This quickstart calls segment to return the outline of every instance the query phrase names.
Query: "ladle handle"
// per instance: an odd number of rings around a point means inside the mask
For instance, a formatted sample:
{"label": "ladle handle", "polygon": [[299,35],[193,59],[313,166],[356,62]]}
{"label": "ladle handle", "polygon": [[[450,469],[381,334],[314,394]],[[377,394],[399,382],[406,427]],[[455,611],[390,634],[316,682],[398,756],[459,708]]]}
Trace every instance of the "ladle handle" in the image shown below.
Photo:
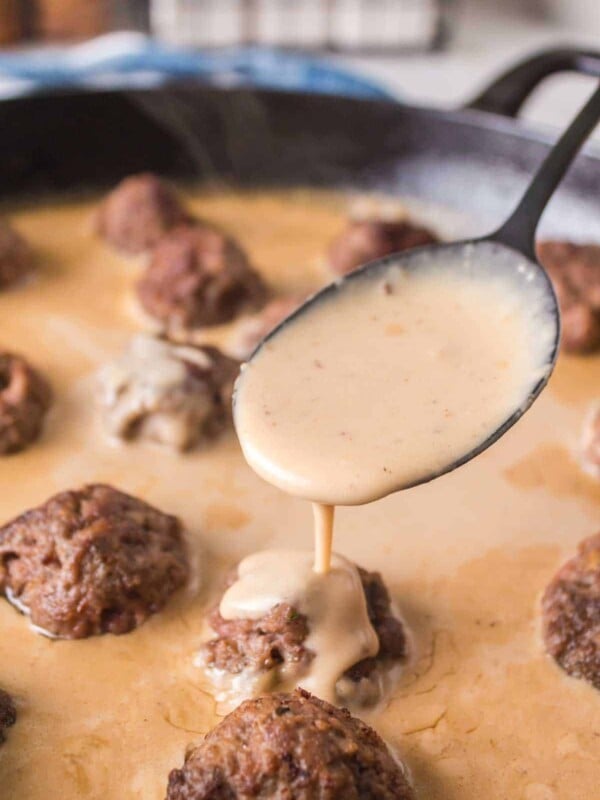
{"label": "ladle handle", "polygon": [[521,252],[529,258],[535,260],[534,236],[539,220],[548,202],[582,146],[600,120],[600,84],[545,159],[514,211],[500,229],[489,238],[507,245]]}

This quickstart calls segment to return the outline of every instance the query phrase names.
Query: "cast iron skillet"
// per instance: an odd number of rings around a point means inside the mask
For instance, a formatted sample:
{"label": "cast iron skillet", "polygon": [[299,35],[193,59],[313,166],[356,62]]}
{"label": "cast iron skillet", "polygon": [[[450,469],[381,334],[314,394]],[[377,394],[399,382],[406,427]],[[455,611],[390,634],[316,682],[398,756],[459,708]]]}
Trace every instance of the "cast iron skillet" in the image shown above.
{"label": "cast iron skillet", "polygon": [[[510,119],[541,80],[555,72],[569,69],[600,77],[600,54],[565,49],[540,53],[506,72],[464,110],[442,111],[387,102],[246,89],[227,90],[210,88],[194,83],[141,91],[78,92],[31,96],[0,102],[0,200],[16,201],[41,194],[107,187],[125,174],[150,169],[178,179],[215,181],[234,186],[320,186],[378,190],[439,204],[465,216],[460,236],[483,234],[508,215],[531,174],[547,153],[552,137]],[[589,149],[578,158],[546,213],[541,232],[584,239],[600,239],[600,158]]]}

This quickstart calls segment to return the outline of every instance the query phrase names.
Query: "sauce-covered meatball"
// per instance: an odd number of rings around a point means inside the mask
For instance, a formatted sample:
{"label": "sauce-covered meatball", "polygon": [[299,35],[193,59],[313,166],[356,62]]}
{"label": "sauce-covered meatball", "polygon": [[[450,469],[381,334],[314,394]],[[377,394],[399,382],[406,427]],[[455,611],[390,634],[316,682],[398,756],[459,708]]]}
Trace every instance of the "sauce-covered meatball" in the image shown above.
{"label": "sauce-covered meatball", "polygon": [[591,352],[600,346],[600,245],[577,245],[569,242],[557,241],[544,241],[537,246],[538,258],[550,276],[559,301],[562,327],[562,346],[565,351],[576,353]]}
{"label": "sauce-covered meatball", "polygon": [[186,221],[189,217],[173,188],[167,183],[151,173],[144,173],[125,178],[106,197],[98,210],[95,221],[97,233],[117,249],[130,254],[137,254],[152,248],[165,233],[173,227]]}
{"label": "sauce-covered meatball", "polygon": [[266,294],[262,279],[250,265],[246,256],[237,243],[220,231],[200,224],[180,226],[164,236],[154,250],[149,264],[137,287],[138,298],[145,311],[168,328],[187,329],[223,323],[231,320],[243,311],[258,307],[264,301]]}
{"label": "sauce-covered meatball", "polygon": [[391,220],[365,219],[367,220],[351,220],[346,228],[331,244],[328,257],[330,268],[336,275],[343,275],[370,261],[398,252],[438,242],[436,235],[426,228],[415,224],[407,220]]}
{"label": "sauce-covered meatball", "polygon": [[54,636],[73,639],[104,633],[123,634],[137,627],[163,607],[173,592],[186,582],[188,567],[181,526],[177,518],[164,513],[142,501],[106,485],[94,484],[75,491],[66,491],[56,495],[40,506],[28,511],[0,528],[0,589],[12,603],[29,615],[33,624],[44,632]]}
{"label": "sauce-covered meatball", "polygon": [[545,591],[542,602],[543,634],[547,651],[569,675],[586,680],[600,690],[600,533],[581,542],[576,555],[562,566]]}
{"label": "sauce-covered meatball", "polygon": [[52,395],[49,385],[39,372],[30,365],[22,356],[12,353],[0,351],[0,456],[19,452],[35,441],[41,433],[44,418],[50,406]]}
{"label": "sauce-covered meatball", "polygon": [[104,422],[109,433],[121,439],[149,439],[179,450],[186,450],[217,435],[224,427],[231,414],[231,400],[234,381],[239,369],[239,363],[212,347],[179,346],[162,339],[140,334],[133,338],[128,349],[114,362],[106,366],[101,373],[102,402]]}
{"label": "sauce-covered meatball", "polygon": [[4,743],[6,729],[13,725],[16,720],[16,710],[11,696],[4,690],[0,689],[0,744]]}
{"label": "sauce-covered meatball", "polygon": [[[207,619],[216,636],[205,643],[200,651],[199,662],[216,677],[224,673],[232,676],[243,675],[248,678],[249,694],[268,686],[301,682],[316,655],[306,644],[311,631],[309,619],[288,603],[283,602],[275,605],[269,613],[258,619],[224,619],[217,604]],[[377,637],[379,648],[376,656],[364,659],[355,664],[337,681],[337,696],[358,705],[372,703],[380,699],[382,675],[393,666],[404,661],[407,656],[407,641],[403,624],[393,613],[389,593],[379,573],[367,571],[359,567],[358,571],[365,597],[369,620]],[[230,586],[237,578],[237,572],[227,581]]]}
{"label": "sauce-covered meatball", "polygon": [[288,694],[276,694],[244,702],[207,735],[204,741],[187,755],[183,768],[172,771],[169,777],[166,800],[357,800],[413,800],[414,793],[403,768],[374,730],[344,709],[337,708],[301,690]]}
{"label": "sauce-covered meatball", "polygon": [[33,264],[33,257],[29,246],[25,240],[7,221],[0,219],[0,290],[16,283],[24,277],[31,271]]}

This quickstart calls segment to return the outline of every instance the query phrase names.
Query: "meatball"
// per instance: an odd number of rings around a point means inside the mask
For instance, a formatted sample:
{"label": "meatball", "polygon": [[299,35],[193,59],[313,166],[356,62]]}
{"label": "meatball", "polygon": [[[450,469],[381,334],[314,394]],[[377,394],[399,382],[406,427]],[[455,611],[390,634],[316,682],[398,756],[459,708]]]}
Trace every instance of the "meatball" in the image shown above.
{"label": "meatball", "polygon": [[6,729],[14,724],[16,720],[16,710],[12,698],[8,693],[1,689],[0,690],[0,745],[5,741],[5,733]]}
{"label": "meatball", "polygon": [[[292,673],[300,677],[315,656],[305,643],[310,631],[308,618],[286,603],[280,603],[261,619],[225,619],[221,616],[218,604],[210,613],[208,623],[217,636],[204,643],[199,657],[205,667],[220,670],[233,675],[245,672],[252,674],[270,674],[276,679]],[[355,692],[343,691],[344,695],[353,695],[358,689],[357,684],[372,678],[376,681],[379,671],[405,659],[407,655],[407,643],[403,624],[393,613],[389,594],[379,573],[367,571],[359,567],[359,573],[366,599],[369,618],[379,641],[379,651],[375,657],[364,659],[350,668],[342,678],[353,683]],[[371,701],[376,694],[375,687],[362,686],[361,693],[366,701]],[[236,573],[228,581],[229,586],[237,577]]]}
{"label": "meatball", "polygon": [[240,359],[247,359],[266,336],[303,303],[304,299],[297,295],[288,295],[275,298],[266,304],[261,311],[240,321],[234,332],[228,349]]}
{"label": "meatball", "polygon": [[105,425],[110,434],[122,439],[146,439],[153,440],[179,450],[186,450],[217,435],[224,427],[230,417],[233,383],[238,373],[239,363],[212,347],[179,346],[148,335],[137,335],[133,339],[127,351],[115,362],[106,366],[101,372],[102,398]]}
{"label": "meatball", "polygon": [[5,220],[0,219],[0,290],[17,282],[31,271],[33,264],[33,258],[29,246],[22,236]]}
{"label": "meatball", "polygon": [[140,253],[152,248],[166,232],[175,226],[184,222],[189,218],[176,193],[170,185],[151,173],[143,173],[125,178],[107,196],[98,210],[96,217],[96,230],[105,240],[119,250],[132,254]]}
{"label": "meatball", "polygon": [[417,225],[407,220],[390,221],[373,219],[351,220],[346,228],[332,243],[329,250],[329,264],[333,272],[339,275],[343,275],[370,261],[398,252],[438,242],[436,235],[426,228]]}
{"label": "meatball", "polygon": [[166,800],[270,800],[414,800],[414,793],[403,768],[374,730],[344,709],[339,709],[300,689],[290,694],[276,694],[244,702],[209,733],[200,745],[188,753],[183,768],[173,770],[169,776]]}
{"label": "meatball", "polygon": [[58,494],[40,506],[26,512],[0,529],[0,589],[17,607],[30,615],[32,623],[42,631],[54,636],[75,639],[103,633],[123,634],[139,626],[152,614],[160,610],[174,591],[186,582],[188,567],[181,526],[175,517],[165,514],[142,501],[106,485],[97,484]]}
{"label": "meatball", "polygon": [[45,415],[51,405],[51,389],[46,381],[22,356],[7,352],[0,351],[0,455],[12,454],[24,449],[38,438],[41,432]]}
{"label": "meatball", "polygon": [[600,480],[600,403],[596,403],[590,410],[584,423],[581,439],[581,448],[580,453],[582,466],[585,472],[591,476]]}
{"label": "meatball", "polygon": [[600,533],[581,542],[576,556],[564,564],[547,587],[542,599],[543,635],[547,651],[569,675],[589,681],[596,689],[600,689]]}
{"label": "meatball", "polygon": [[569,242],[553,241],[546,241],[539,244],[537,251],[540,262],[545,268],[551,279],[560,304],[562,327],[562,347],[566,352],[583,353],[592,351],[600,346],[600,245],[577,245]]}
{"label": "meatball", "polygon": [[265,299],[265,287],[258,273],[251,267],[245,254],[236,243],[222,232],[200,224],[180,226],[163,237],[153,252],[150,263],[137,286],[138,297],[144,310],[167,327],[190,329],[227,322],[243,311],[258,307]]}

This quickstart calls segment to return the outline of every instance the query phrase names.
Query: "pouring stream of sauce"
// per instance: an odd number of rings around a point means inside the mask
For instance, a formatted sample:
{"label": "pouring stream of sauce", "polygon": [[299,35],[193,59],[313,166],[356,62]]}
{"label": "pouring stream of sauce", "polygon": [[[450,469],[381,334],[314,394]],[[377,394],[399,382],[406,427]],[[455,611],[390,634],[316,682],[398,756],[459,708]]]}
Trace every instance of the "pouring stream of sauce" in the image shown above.
{"label": "pouring stream of sauce", "polygon": [[314,571],[320,574],[325,574],[329,571],[332,553],[333,533],[335,506],[316,503],[312,504],[315,527],[315,531],[314,538],[315,548]]}

